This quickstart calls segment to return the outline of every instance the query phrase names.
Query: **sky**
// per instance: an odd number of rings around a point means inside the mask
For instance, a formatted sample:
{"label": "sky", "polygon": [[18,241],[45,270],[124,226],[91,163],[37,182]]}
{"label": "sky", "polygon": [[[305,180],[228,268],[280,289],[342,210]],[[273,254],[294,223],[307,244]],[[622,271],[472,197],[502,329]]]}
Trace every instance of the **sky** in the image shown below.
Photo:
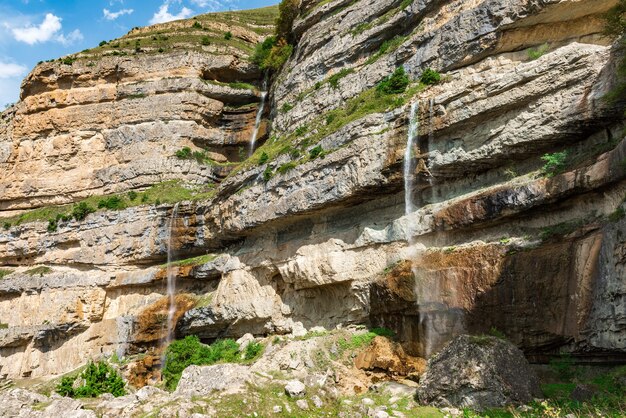
{"label": "sky", "polygon": [[38,62],[56,58],[72,53],[97,46],[100,41],[118,38],[128,32],[131,28],[191,17],[195,15],[215,11],[249,9],[277,4],[278,0],[0,0],[0,112],[8,104],[18,101],[21,81]]}

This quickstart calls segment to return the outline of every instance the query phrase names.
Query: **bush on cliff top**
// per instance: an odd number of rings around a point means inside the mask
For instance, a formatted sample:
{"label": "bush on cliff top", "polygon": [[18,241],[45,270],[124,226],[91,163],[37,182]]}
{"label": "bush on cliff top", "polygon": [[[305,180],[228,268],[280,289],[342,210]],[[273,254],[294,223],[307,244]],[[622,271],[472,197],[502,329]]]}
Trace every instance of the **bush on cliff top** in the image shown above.
{"label": "bush on cliff top", "polygon": [[80,374],[79,378],[81,385],[75,387],[76,376],[67,376],[62,379],[56,390],[60,395],[75,398],[81,398],[96,397],[105,393],[110,393],[116,397],[122,396],[126,394],[124,382],[116,370],[104,361],[96,363],[90,362],[85,370]]}

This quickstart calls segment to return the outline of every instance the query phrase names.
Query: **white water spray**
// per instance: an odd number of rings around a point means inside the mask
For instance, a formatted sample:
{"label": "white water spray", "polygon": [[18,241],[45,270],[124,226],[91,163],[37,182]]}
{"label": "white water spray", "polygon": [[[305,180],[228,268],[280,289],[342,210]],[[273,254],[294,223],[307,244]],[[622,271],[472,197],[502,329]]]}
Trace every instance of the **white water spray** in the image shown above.
{"label": "white water spray", "polygon": [[261,101],[256,115],[255,124],[252,136],[250,141],[250,145],[249,156],[253,154],[255,149],[255,145],[260,127],[265,106],[267,95],[267,86],[268,80],[266,75],[263,84],[261,94]]}
{"label": "white water spray", "polygon": [[414,211],[414,207],[412,199],[413,191],[413,180],[415,168],[413,151],[418,134],[419,124],[418,112],[419,108],[419,101],[416,100],[411,106],[409,121],[409,128],[407,138],[407,143],[404,156],[403,169],[405,193],[405,214],[409,214]]}
{"label": "white water spray", "polygon": [[169,225],[168,249],[167,252],[167,284],[168,306],[167,331],[166,340],[166,345],[170,344],[173,338],[175,324],[176,304],[176,271],[177,269],[172,266],[173,250],[172,246],[173,230],[178,211],[179,203],[176,203],[173,209]]}

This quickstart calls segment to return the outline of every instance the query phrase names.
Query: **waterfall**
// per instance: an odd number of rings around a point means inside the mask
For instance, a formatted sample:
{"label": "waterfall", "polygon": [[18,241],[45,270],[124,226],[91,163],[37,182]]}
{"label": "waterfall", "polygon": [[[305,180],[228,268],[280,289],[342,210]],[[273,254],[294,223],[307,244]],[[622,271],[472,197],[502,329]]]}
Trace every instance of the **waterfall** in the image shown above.
{"label": "waterfall", "polygon": [[169,224],[168,248],[167,251],[167,284],[168,306],[167,331],[166,340],[166,346],[172,341],[174,332],[176,308],[176,269],[172,265],[173,253],[172,242],[174,225],[178,213],[179,203],[176,203],[173,209]]}
{"label": "waterfall", "polygon": [[417,100],[411,105],[409,121],[409,128],[407,138],[407,143],[404,156],[403,169],[405,192],[405,214],[409,214],[413,212],[414,208],[412,200],[413,190],[413,181],[415,168],[413,151],[415,146],[415,141],[418,135],[419,123],[418,113],[419,107],[419,101]]}
{"label": "waterfall", "polygon": [[265,106],[266,99],[267,95],[267,87],[268,79],[267,74],[264,79],[261,94],[261,101],[256,115],[255,124],[252,136],[250,141],[250,145],[249,156],[253,154],[255,149],[255,145],[260,127]]}

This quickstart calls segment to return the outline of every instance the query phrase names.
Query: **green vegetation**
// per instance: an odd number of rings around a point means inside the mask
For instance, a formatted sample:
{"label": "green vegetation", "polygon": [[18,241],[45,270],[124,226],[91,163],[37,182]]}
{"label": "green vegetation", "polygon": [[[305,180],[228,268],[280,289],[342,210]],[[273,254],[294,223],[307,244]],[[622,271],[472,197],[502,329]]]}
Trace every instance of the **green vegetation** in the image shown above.
{"label": "green vegetation", "polygon": [[545,228],[541,231],[540,238],[545,241],[555,238],[559,238],[572,233],[583,226],[585,221],[581,220],[565,222],[550,226]]}
{"label": "green vegetation", "polygon": [[391,39],[384,42],[379,48],[379,50],[366,61],[366,66],[375,62],[381,57],[388,53],[392,52],[399,48],[409,37],[403,36],[396,36]]}
{"label": "green vegetation", "polygon": [[126,208],[125,200],[118,196],[113,196],[103,199],[98,202],[98,209],[120,210]]}
{"label": "green vegetation", "polygon": [[260,155],[258,164],[261,165],[265,164],[269,159],[268,153],[262,152],[261,157]]}
{"label": "green vegetation", "polygon": [[573,367],[574,361],[570,354],[564,354],[550,360],[549,364],[551,369],[555,372],[559,379],[564,380],[570,380],[577,376],[577,370]]}
{"label": "green vegetation", "polygon": [[126,394],[124,382],[116,370],[104,361],[96,363],[90,362],[85,370],[80,374],[79,378],[82,382],[82,386],[74,387],[74,383],[76,380],[76,376],[67,376],[62,379],[56,390],[60,395],[75,398],[93,398],[106,393],[110,393],[116,397],[122,396]]}
{"label": "green vegetation", "polygon": [[272,168],[268,165],[264,171],[263,174],[263,178],[265,182],[269,182],[273,176],[273,172]]}
{"label": "green vegetation", "polygon": [[127,194],[128,199],[132,202],[133,201],[137,199],[138,195],[135,191],[129,191]]}
{"label": "green vegetation", "polygon": [[170,264],[166,264],[162,265],[163,268],[167,268],[169,266],[183,267],[184,266],[196,266],[205,264],[210,262],[214,260],[217,256],[214,254],[206,254],[208,255],[203,255],[185,259],[172,262]]}
{"label": "green vegetation", "polygon": [[564,151],[551,154],[546,154],[540,158],[546,162],[542,169],[543,174],[547,177],[551,177],[561,172],[565,168],[568,155],[568,151]]}
{"label": "green vegetation", "polygon": [[10,326],[6,323],[4,323],[0,322],[0,329],[8,329],[9,327]]}
{"label": "green vegetation", "polygon": [[259,44],[256,49],[252,59],[261,69],[268,70],[278,71],[290,57],[293,52],[293,46],[287,43],[284,38],[269,37]]}
{"label": "green vegetation", "polygon": [[532,48],[527,51],[528,58],[531,60],[535,60],[539,58],[549,51],[549,45],[546,43],[534,49]]}
{"label": "green vegetation", "polygon": [[293,109],[293,105],[289,103],[284,103],[281,107],[280,111],[282,112],[280,113],[287,113],[291,110]]}
{"label": "green vegetation", "polygon": [[323,158],[326,154],[323,149],[321,145],[317,145],[316,147],[312,148],[309,152],[309,156],[310,160],[314,160],[319,157]]}
{"label": "green vegetation", "polygon": [[[194,186],[187,185],[178,180],[172,180],[154,185],[142,193],[137,193],[137,199],[130,199],[125,194],[113,195],[124,201],[119,208],[127,208],[144,204],[148,205],[166,203],[174,203],[182,201],[192,201],[208,199],[214,196],[215,192],[214,185]],[[73,218],[80,221],[90,213],[95,212],[99,202],[110,198],[112,196],[92,196],[80,202],[76,205],[67,205],[41,208],[29,211],[22,214],[4,219],[4,223],[19,225],[25,223],[39,221],[47,221],[50,232],[55,232],[60,222],[68,222]]]}
{"label": "green vegetation", "polygon": [[192,26],[195,29],[201,29],[203,28],[201,23],[197,21],[195,21]]}
{"label": "green vegetation", "polygon": [[210,38],[207,36],[203,36],[200,41],[201,45],[205,46],[209,46],[211,43]]}
{"label": "green vegetation", "polygon": [[395,338],[395,333],[389,329],[383,328],[373,328],[367,332],[360,334],[352,335],[349,339],[343,338],[338,341],[339,347],[343,350],[354,350],[362,348],[368,346],[372,342],[375,337],[380,336],[391,338]]}
{"label": "green vegetation", "polygon": [[232,32],[229,31],[225,33],[224,38],[226,40],[231,40],[233,36]]}
{"label": "green vegetation", "polygon": [[163,370],[163,376],[166,388],[173,391],[176,387],[184,369],[191,365],[209,365],[226,362],[242,362],[242,357],[244,362],[249,362],[255,360],[263,352],[263,346],[259,343],[252,342],[243,353],[240,352],[238,344],[232,339],[219,340],[210,345],[206,345],[201,343],[197,336],[188,336],[183,339],[172,342],[167,348],[165,356],[165,366]]}
{"label": "green vegetation", "polygon": [[429,68],[425,69],[420,77],[420,81],[422,84],[429,85],[433,85],[438,83],[441,79],[441,75],[436,71]]}
{"label": "green vegetation", "polygon": [[619,207],[612,213],[608,216],[609,221],[612,222],[617,222],[626,217],[626,211],[623,207]]}
{"label": "green vegetation", "polygon": [[28,270],[23,273],[30,276],[43,276],[53,271],[52,270],[51,268],[46,266],[40,266]]}
{"label": "green vegetation", "polygon": [[384,79],[377,85],[376,90],[379,93],[388,95],[395,94],[400,94],[405,92],[407,87],[411,83],[403,67],[401,66],[396,69],[393,74],[389,76]]}
{"label": "green vegetation", "polygon": [[213,80],[203,80],[206,82],[216,85],[223,86],[235,89],[242,90],[249,90],[256,91],[257,89],[258,88],[253,85],[248,83],[236,81],[238,82],[235,82],[225,83]]}
{"label": "green vegetation", "polygon": [[12,273],[12,271],[8,269],[0,269],[0,280],[4,278],[6,276]]}
{"label": "green vegetation", "polygon": [[337,89],[339,85],[339,81],[343,78],[350,74],[354,72],[354,70],[352,69],[342,69],[342,70],[330,77],[329,77],[328,81],[330,85],[333,89]]}
{"label": "green vegetation", "polygon": [[291,161],[281,165],[277,170],[278,173],[283,174],[284,174],[298,166],[297,165],[295,162]]}
{"label": "green vegetation", "polygon": [[293,41],[292,32],[293,23],[299,13],[299,0],[282,0],[278,7],[279,15],[276,21],[276,34],[278,39],[283,39],[287,42],[291,43]]}

